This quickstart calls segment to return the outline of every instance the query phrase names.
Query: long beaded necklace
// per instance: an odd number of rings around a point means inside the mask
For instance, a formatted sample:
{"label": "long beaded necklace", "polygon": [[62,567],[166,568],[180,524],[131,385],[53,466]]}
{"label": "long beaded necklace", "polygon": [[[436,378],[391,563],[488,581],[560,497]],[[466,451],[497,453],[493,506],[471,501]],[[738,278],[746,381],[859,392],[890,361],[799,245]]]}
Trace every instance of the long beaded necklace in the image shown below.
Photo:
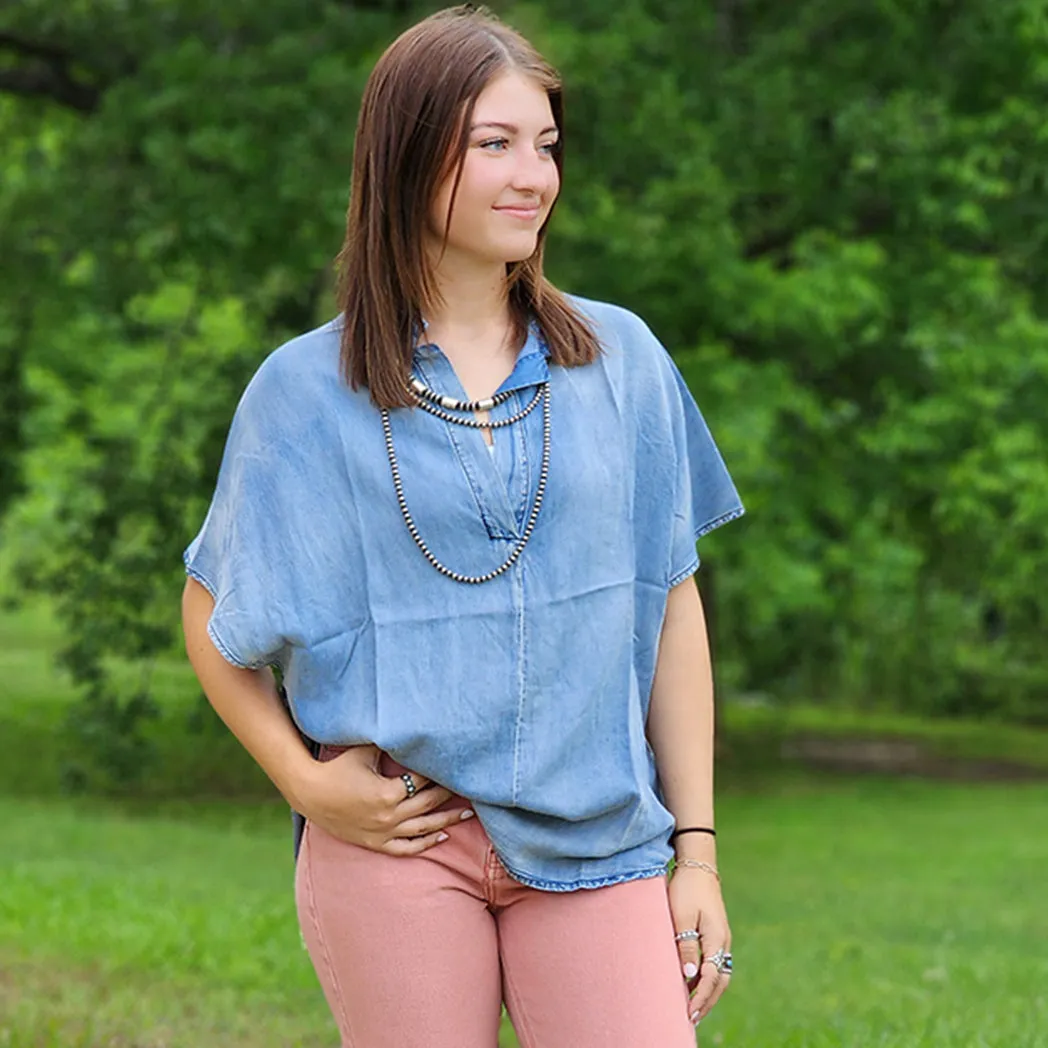
{"label": "long beaded necklace", "polygon": [[453,411],[465,412],[488,411],[509,399],[512,390],[477,401],[462,401],[440,395],[413,377],[409,386],[418,405],[428,412],[448,422],[471,428],[501,428],[525,418],[541,400],[543,408],[543,443],[539,477],[534,502],[521,537],[500,566],[482,575],[466,575],[448,568],[433,554],[419,532],[406,502],[393,440],[388,408],[380,409],[388,460],[400,511],[411,537],[430,564],[443,575],[457,582],[476,585],[490,581],[504,573],[519,559],[532,535],[540,512],[548,478],[551,446],[550,393],[548,380],[540,384],[532,400],[512,416],[493,422],[482,422],[474,418],[461,418],[449,413]]}

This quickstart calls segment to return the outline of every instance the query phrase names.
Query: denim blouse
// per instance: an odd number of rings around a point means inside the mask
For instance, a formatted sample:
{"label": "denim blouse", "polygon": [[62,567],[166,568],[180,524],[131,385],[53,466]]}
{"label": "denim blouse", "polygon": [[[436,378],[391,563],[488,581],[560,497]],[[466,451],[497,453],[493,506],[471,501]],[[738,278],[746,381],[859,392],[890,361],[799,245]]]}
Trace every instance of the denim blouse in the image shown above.
{"label": "denim blouse", "polygon": [[[235,410],[210,510],[184,556],[186,569],[216,600],[208,633],[223,657],[238,667],[281,666],[292,716],[306,737],[327,744],[374,743],[400,763],[468,798],[509,874],[524,884],[554,892],[595,887],[665,873],[673,817],[664,805],[645,727],[668,591],[697,571],[696,539],[744,511],[705,422],[670,355],[640,318],[621,307],[570,296],[569,300],[592,324],[604,351],[594,363],[574,368],[555,366],[535,320],[503,389],[514,393],[490,413],[495,420],[522,409],[545,379],[550,383],[551,455],[546,495],[529,543],[511,570],[480,586],[456,582],[435,571],[415,545],[397,505],[380,417],[365,388],[354,392],[339,375],[339,319],[285,343],[261,364]],[[522,534],[535,496],[542,450],[542,409],[494,433],[490,452],[480,431],[454,425],[414,407],[390,411],[391,425],[406,501],[422,537],[439,560],[458,573],[480,576],[501,564]],[[416,348],[413,370],[432,390],[467,400],[448,358],[435,344]]]}

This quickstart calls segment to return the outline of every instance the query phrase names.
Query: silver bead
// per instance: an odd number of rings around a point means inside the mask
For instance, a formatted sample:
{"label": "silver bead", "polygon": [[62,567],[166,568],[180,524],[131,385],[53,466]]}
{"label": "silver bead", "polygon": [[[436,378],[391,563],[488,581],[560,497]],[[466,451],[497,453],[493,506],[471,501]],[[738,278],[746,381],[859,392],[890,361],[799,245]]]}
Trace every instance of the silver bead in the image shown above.
{"label": "silver bead", "polygon": [[[448,422],[470,428],[479,428],[498,429],[511,425],[527,416],[537,405],[541,401],[543,387],[539,387],[532,399],[525,407],[514,414],[504,419],[483,421],[472,418],[462,418],[451,415],[443,411],[429,402],[416,392],[416,402],[418,406],[427,412]],[[476,410],[492,410],[489,408],[479,408]]]}
{"label": "silver bead", "polygon": [[452,397],[436,393],[415,376],[411,376],[410,383],[412,390],[419,398],[432,404],[436,404],[450,411],[470,412],[489,411],[500,404],[505,402],[512,394],[512,390],[497,394],[492,397],[474,401],[460,401]]}

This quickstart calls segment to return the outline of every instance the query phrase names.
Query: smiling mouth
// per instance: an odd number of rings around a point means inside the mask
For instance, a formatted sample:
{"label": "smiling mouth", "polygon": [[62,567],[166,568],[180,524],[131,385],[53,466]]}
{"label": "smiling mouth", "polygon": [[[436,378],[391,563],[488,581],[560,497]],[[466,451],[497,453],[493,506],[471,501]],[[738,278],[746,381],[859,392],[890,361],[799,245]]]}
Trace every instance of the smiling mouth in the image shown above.
{"label": "smiling mouth", "polygon": [[540,210],[538,206],[530,208],[507,207],[497,208],[495,210],[501,213],[524,220],[530,220],[537,217]]}

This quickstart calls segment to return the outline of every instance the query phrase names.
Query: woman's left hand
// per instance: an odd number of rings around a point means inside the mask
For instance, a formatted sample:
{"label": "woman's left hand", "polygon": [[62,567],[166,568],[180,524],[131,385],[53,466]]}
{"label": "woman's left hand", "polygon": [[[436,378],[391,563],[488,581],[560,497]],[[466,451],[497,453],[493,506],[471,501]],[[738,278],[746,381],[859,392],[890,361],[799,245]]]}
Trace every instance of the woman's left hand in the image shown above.
{"label": "woman's left hand", "polygon": [[730,972],[719,972],[713,959],[720,950],[730,954],[731,935],[718,879],[706,870],[690,867],[676,867],[668,885],[669,902],[675,933],[695,929],[701,937],[699,941],[685,939],[677,943],[682,971],[690,992],[689,1017],[695,1025],[708,1014],[730,982]]}

